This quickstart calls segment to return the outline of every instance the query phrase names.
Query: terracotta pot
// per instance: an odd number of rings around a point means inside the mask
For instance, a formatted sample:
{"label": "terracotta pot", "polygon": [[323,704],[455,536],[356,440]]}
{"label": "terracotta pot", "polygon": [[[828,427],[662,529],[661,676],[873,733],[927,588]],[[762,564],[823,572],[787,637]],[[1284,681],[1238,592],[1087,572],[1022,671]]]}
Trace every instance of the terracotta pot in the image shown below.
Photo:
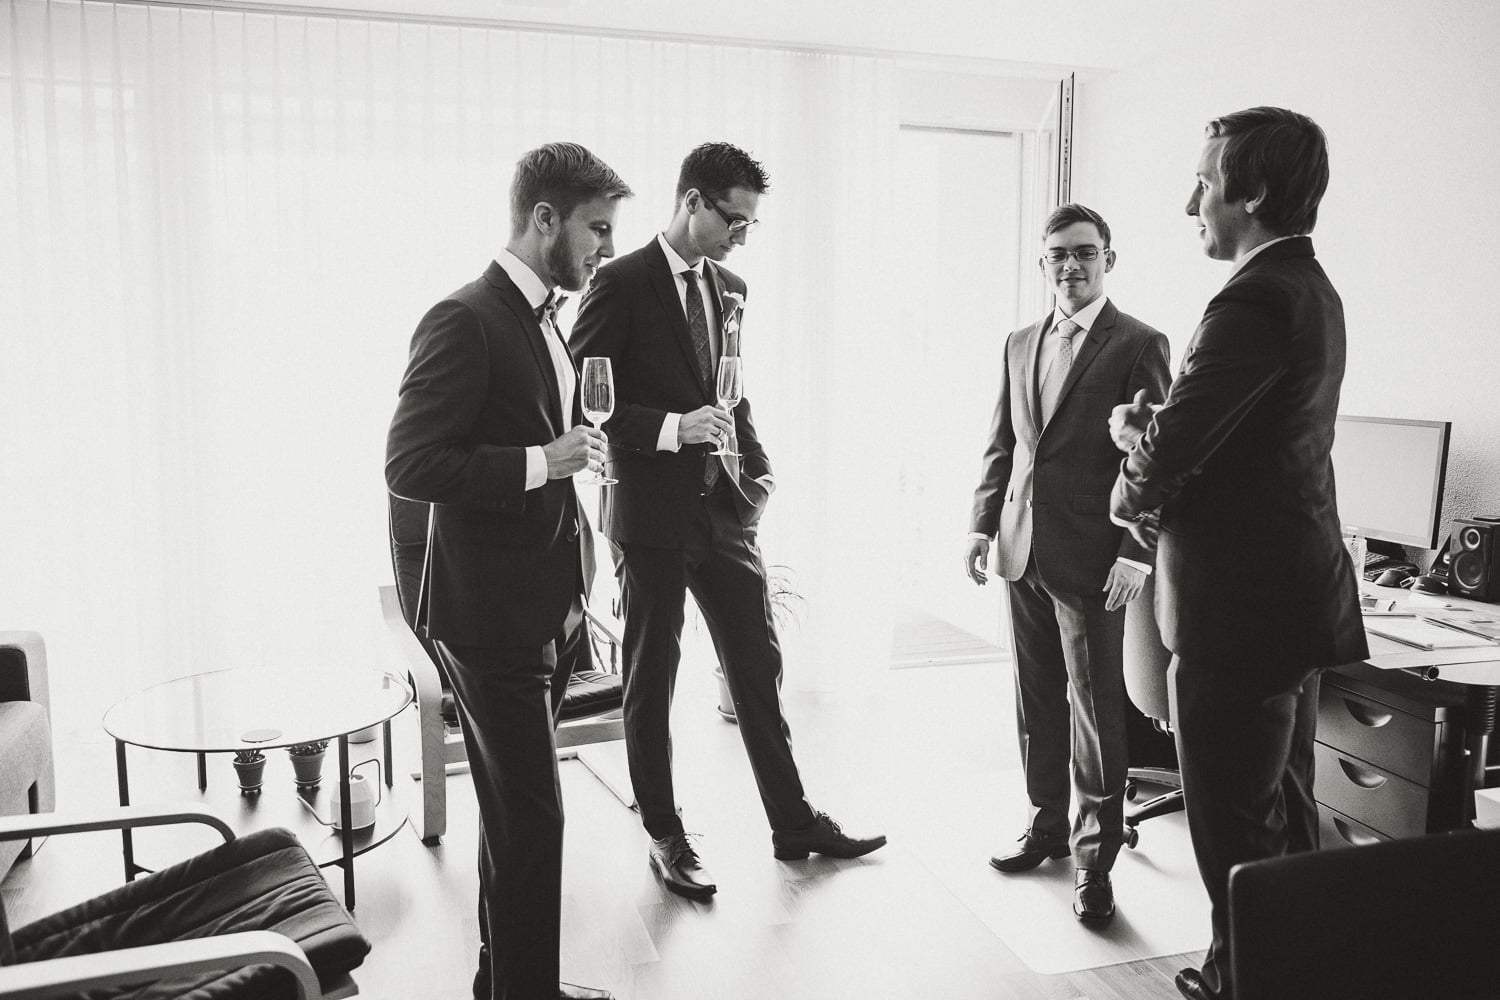
{"label": "terracotta pot", "polygon": [[245,796],[259,794],[263,780],[263,774],[266,762],[263,756],[258,760],[246,762],[238,760],[232,761],[237,772],[241,794]]}
{"label": "terracotta pot", "polygon": [[313,754],[305,754],[289,755],[292,762],[296,785],[300,788],[310,788],[318,786],[321,782],[321,771],[324,758],[327,753],[326,749]]}

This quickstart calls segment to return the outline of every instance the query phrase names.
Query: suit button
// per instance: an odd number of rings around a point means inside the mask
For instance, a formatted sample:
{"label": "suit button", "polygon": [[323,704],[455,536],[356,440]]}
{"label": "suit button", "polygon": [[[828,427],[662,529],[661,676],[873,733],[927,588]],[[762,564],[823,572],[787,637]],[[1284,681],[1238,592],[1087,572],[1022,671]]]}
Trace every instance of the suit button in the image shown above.
{"label": "suit button", "polygon": [[1026,506],[1028,509],[1032,508],[1033,504],[1032,500],[1028,498],[1026,501]]}

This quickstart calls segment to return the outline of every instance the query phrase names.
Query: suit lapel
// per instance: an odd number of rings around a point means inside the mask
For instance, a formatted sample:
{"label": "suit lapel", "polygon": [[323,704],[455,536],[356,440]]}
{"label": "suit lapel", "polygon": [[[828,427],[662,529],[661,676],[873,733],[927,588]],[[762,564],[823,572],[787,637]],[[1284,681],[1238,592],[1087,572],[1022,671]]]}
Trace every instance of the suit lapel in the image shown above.
{"label": "suit lapel", "polygon": [[[724,290],[722,281],[715,266],[706,260],[704,271],[707,278],[707,283],[712,292],[712,307],[706,300],[704,308],[713,308],[720,324],[720,350],[721,356],[726,347],[722,323],[725,314],[723,294]],[[743,494],[743,490],[740,486],[740,458],[736,456],[718,456],[723,466],[728,472],[735,487]],[[736,429],[732,434],[729,450],[738,451],[737,419]],[[711,379],[716,379],[716,374],[711,374]],[[711,401],[717,405],[716,398]]]}
{"label": "suit lapel", "polygon": [[1033,440],[1038,436],[1042,425],[1040,406],[1040,374],[1038,370],[1038,359],[1041,342],[1051,324],[1051,313],[1048,317],[1028,328],[1025,339],[1024,377],[1021,383],[1025,390],[1026,410],[1030,420],[1031,436]]}
{"label": "suit lapel", "polygon": [[1082,346],[1075,355],[1073,363],[1059,393],[1058,406],[1060,408],[1074,385],[1089,366],[1112,336],[1112,329],[1118,317],[1118,311],[1112,302],[1106,302],[1090,330]]}
{"label": "suit lapel", "polygon": [[665,256],[657,240],[653,239],[646,249],[650,282],[667,317],[694,383],[699,387],[700,396],[707,402],[713,402],[708,399],[698,372],[697,357],[673,275],[670,270]]}
{"label": "suit lapel", "polygon": [[513,313],[522,335],[529,347],[538,367],[538,373],[545,388],[549,405],[548,412],[552,416],[555,429],[560,435],[567,426],[562,409],[562,402],[555,369],[545,339],[549,334],[545,332],[526,299],[499,264],[493,261],[484,275],[486,281],[494,291],[501,304]]}

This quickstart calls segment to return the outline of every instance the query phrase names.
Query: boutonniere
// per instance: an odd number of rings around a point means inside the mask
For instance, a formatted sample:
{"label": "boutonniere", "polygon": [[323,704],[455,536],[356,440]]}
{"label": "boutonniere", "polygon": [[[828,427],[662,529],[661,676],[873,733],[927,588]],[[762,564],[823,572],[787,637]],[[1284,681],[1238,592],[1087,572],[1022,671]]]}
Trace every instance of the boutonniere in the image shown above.
{"label": "boutonniere", "polygon": [[744,295],[738,292],[726,291],[723,296],[725,302],[722,329],[724,337],[724,353],[733,356],[740,354],[738,341],[745,302]]}

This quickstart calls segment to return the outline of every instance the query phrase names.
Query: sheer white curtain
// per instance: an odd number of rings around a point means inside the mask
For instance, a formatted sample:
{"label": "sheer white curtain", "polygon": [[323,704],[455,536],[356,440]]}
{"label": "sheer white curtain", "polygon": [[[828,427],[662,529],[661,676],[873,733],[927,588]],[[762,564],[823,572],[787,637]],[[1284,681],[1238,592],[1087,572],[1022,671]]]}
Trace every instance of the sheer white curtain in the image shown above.
{"label": "sheer white curtain", "polygon": [[882,540],[891,533],[889,453],[903,344],[879,336],[899,288],[884,268],[896,122],[893,69],[887,60],[771,49],[335,18],[55,0],[0,0],[0,565],[0,623],[42,629],[51,644],[58,728],[91,733],[108,702],[146,683],[218,667],[384,662],[373,588],[389,579],[382,469],[384,436],[412,327],[431,302],[479,273],[508,235],[507,187],[515,158],[544,140],[576,139],[606,158],[639,192],[620,214],[620,252],[641,245],[668,220],[679,159],[700,140],[726,138],[755,152],[773,176],[760,230],[731,263],[751,284],[746,320],[747,385],[779,482],[762,541],[771,562],[793,565],[808,601],[808,625],[791,643],[788,684],[829,690],[885,662]]}

